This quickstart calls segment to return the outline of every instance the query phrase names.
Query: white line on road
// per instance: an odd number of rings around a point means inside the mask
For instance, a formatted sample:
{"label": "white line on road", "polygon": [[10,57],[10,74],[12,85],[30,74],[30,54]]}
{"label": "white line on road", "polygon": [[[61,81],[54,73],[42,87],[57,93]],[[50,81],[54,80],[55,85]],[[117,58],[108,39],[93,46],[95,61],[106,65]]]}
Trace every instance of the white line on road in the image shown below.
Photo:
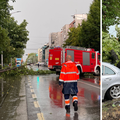
{"label": "white line on road", "polygon": [[92,85],[88,83],[81,81],[77,81],[87,85],[94,87],[98,89],[100,89],[100,87]]}

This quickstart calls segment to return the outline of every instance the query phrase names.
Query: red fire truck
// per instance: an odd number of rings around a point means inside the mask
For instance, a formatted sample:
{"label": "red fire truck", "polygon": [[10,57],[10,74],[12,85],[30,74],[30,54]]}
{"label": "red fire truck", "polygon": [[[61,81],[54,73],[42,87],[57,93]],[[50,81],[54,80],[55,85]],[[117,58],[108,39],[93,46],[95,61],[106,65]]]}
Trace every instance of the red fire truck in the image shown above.
{"label": "red fire truck", "polygon": [[66,57],[67,55],[71,55],[72,56],[72,60],[76,65],[81,75],[85,73],[85,72],[94,73],[96,75],[100,75],[100,53],[96,51],[93,49],[89,48],[85,48],[73,46],[67,46],[66,48],[56,47],[49,50],[48,67],[49,70],[56,71],[56,74],[59,74],[61,69],[62,63],[64,63],[66,61]]}

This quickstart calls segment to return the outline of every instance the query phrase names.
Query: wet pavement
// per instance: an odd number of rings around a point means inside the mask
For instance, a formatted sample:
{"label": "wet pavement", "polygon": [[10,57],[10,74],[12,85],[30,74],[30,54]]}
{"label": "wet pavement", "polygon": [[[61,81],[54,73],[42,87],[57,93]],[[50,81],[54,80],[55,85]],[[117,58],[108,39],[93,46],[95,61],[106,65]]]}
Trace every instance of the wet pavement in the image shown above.
{"label": "wet pavement", "polygon": [[1,95],[0,93],[0,101],[1,99],[0,106],[0,120],[27,120],[26,100],[25,83],[25,76],[21,77],[16,77],[18,78],[12,77],[1,79],[0,80],[1,81],[2,81],[0,85],[0,89],[4,90],[3,91]]}
{"label": "wet pavement", "polygon": [[[59,76],[54,74],[49,75],[25,76],[13,78],[3,78],[5,79],[0,78],[0,120],[99,120],[100,118],[100,92],[99,81],[100,81],[99,77],[92,78],[86,77],[88,78],[81,78],[78,82],[78,111],[74,113],[74,109],[72,105],[72,98],[70,98],[71,100],[71,107],[70,114],[66,114],[64,102],[64,98],[62,92],[62,88],[60,88],[58,84]],[[34,69],[38,68],[35,66],[33,66]]]}
{"label": "wet pavement", "polygon": [[49,70],[48,67],[43,66],[39,66],[39,67],[36,65],[28,65],[27,67],[28,69],[32,68],[34,71],[41,70]]}
{"label": "wet pavement", "polygon": [[[78,81],[78,111],[74,113],[74,109],[72,105],[72,97],[71,100],[71,107],[70,114],[66,114],[66,112],[64,106],[64,98],[62,92],[62,88],[59,87],[58,82],[59,76],[53,74],[51,75],[32,76],[27,76],[26,81],[27,100],[28,112],[28,120],[38,119],[38,118],[46,120],[99,120],[100,118],[100,91],[99,82],[88,82],[86,79],[82,79]],[[99,81],[98,79],[97,77],[97,81]],[[89,81],[93,81],[93,78],[92,80]],[[95,80],[96,81],[96,77]]]}

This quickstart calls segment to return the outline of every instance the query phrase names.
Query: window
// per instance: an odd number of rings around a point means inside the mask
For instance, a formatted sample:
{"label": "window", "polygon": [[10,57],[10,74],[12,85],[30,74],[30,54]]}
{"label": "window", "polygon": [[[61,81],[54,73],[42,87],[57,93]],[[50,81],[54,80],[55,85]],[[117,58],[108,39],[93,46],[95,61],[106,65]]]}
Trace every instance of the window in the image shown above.
{"label": "window", "polygon": [[114,75],[115,73],[113,70],[108,67],[104,66],[102,66],[102,75],[104,72],[104,75]]}
{"label": "window", "polygon": [[92,59],[95,59],[95,53],[92,53]]}
{"label": "window", "polygon": [[98,55],[98,60],[100,60],[100,55]]}

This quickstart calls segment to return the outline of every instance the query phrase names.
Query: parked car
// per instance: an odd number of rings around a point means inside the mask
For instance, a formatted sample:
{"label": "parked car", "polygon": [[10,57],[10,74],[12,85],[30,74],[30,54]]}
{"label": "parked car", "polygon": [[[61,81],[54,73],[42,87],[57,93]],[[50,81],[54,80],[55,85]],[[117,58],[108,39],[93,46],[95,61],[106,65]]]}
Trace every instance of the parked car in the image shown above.
{"label": "parked car", "polygon": [[105,98],[112,100],[110,99],[119,98],[120,98],[120,69],[113,65],[109,63],[103,62],[102,63],[102,99],[106,99]]}

